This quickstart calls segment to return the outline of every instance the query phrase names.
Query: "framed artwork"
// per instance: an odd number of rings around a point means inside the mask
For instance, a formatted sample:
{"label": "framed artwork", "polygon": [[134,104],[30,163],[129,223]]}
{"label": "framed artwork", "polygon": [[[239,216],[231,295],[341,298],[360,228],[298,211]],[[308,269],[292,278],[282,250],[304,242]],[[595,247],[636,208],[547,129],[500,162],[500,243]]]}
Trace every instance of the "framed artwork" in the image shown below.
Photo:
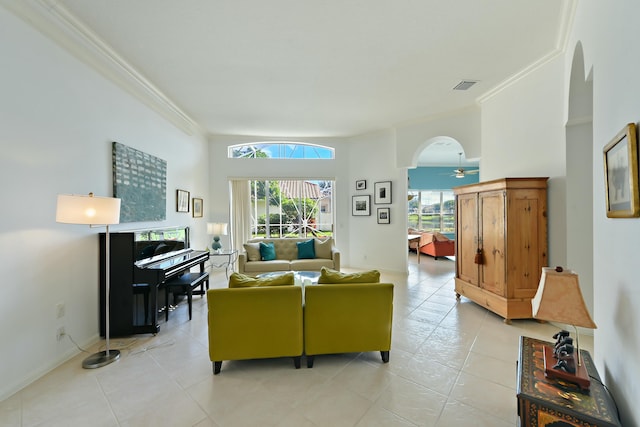
{"label": "framed artwork", "polygon": [[357,180],[356,183],[356,190],[365,190],[366,188],[366,180]]}
{"label": "framed artwork", "polygon": [[166,184],[167,162],[164,160],[114,141],[112,141],[112,157],[113,191],[114,197],[121,198],[120,223],[126,223],[144,221],[160,221],[166,219]]}
{"label": "framed artwork", "polygon": [[604,160],[605,184],[607,217],[619,218],[640,216],[640,207],[638,191],[638,152],[636,132],[636,127],[634,123],[629,123],[603,148]]}
{"label": "framed artwork", "polygon": [[390,208],[378,208],[377,211],[377,223],[380,224],[390,224]]}
{"label": "framed artwork", "polygon": [[177,212],[189,212],[190,198],[190,193],[187,191],[178,189],[176,195],[176,208]]}
{"label": "framed artwork", "polygon": [[370,195],[360,195],[358,196],[352,196],[352,216],[370,216]]}
{"label": "framed artwork", "polygon": [[374,183],[374,204],[392,204],[391,181],[385,181],[383,182],[378,182]]}
{"label": "framed artwork", "polygon": [[196,197],[192,198],[192,215],[194,218],[198,218],[203,217],[203,199],[201,198],[194,198]]}

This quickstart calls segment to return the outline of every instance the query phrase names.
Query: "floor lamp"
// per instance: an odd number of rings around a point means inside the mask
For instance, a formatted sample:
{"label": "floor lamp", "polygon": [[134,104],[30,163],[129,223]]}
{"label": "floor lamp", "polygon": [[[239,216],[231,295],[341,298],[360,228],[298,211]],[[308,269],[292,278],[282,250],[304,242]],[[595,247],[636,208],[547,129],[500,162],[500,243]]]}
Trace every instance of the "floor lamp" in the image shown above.
{"label": "floor lamp", "polygon": [[109,335],[110,322],[109,318],[110,290],[110,248],[109,225],[119,223],[121,200],[117,198],[101,197],[94,197],[93,192],[88,195],[58,195],[56,214],[56,222],[72,224],[83,224],[93,226],[106,226],[105,253],[105,326],[106,349],[87,357],[82,364],[83,368],[89,369],[102,367],[111,363],[120,357],[120,350],[110,350]]}

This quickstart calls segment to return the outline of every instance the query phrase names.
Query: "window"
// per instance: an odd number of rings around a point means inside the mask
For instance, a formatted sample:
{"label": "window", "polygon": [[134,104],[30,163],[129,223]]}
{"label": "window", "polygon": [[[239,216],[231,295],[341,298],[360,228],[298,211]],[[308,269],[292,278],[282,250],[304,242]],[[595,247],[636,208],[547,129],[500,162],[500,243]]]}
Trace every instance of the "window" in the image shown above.
{"label": "window", "polygon": [[335,159],[335,149],[319,145],[309,144],[297,142],[263,142],[261,143],[233,145],[228,147],[228,158],[262,158],[285,159]]}
{"label": "window", "polygon": [[251,185],[251,237],[282,237],[333,236],[333,181],[319,180],[252,180]]}
{"label": "window", "polygon": [[408,195],[413,197],[408,203],[408,225],[412,228],[436,231],[443,233],[455,233],[455,198],[452,190],[443,191],[436,191],[416,190],[414,191],[409,191]]}

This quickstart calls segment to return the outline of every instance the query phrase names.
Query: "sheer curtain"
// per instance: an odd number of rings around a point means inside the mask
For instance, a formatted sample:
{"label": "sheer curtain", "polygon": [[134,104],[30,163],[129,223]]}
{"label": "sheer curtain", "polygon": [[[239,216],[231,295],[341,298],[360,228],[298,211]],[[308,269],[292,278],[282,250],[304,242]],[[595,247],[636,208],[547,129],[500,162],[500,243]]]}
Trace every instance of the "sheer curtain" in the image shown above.
{"label": "sheer curtain", "polygon": [[251,218],[250,193],[250,180],[230,180],[231,192],[231,230],[230,234],[231,238],[231,246],[239,251],[242,251],[242,244],[248,240],[250,236]]}

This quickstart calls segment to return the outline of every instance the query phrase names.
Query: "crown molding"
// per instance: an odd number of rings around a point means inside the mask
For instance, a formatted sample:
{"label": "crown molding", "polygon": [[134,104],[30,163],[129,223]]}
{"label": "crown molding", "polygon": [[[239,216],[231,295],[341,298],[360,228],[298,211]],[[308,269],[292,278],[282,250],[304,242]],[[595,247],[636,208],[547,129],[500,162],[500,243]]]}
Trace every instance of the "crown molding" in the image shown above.
{"label": "crown molding", "polygon": [[481,104],[490,99],[502,91],[511,86],[552,61],[565,52],[574,19],[577,6],[577,0],[564,0],[561,14],[560,25],[554,49],[535,62],[505,80],[476,99],[477,104]]}
{"label": "crown molding", "polygon": [[152,83],[132,66],[95,33],[68,11],[56,0],[0,0],[0,5],[11,12],[62,47],[83,62],[89,65],[104,76],[141,101],[188,135],[204,135],[202,128]]}

